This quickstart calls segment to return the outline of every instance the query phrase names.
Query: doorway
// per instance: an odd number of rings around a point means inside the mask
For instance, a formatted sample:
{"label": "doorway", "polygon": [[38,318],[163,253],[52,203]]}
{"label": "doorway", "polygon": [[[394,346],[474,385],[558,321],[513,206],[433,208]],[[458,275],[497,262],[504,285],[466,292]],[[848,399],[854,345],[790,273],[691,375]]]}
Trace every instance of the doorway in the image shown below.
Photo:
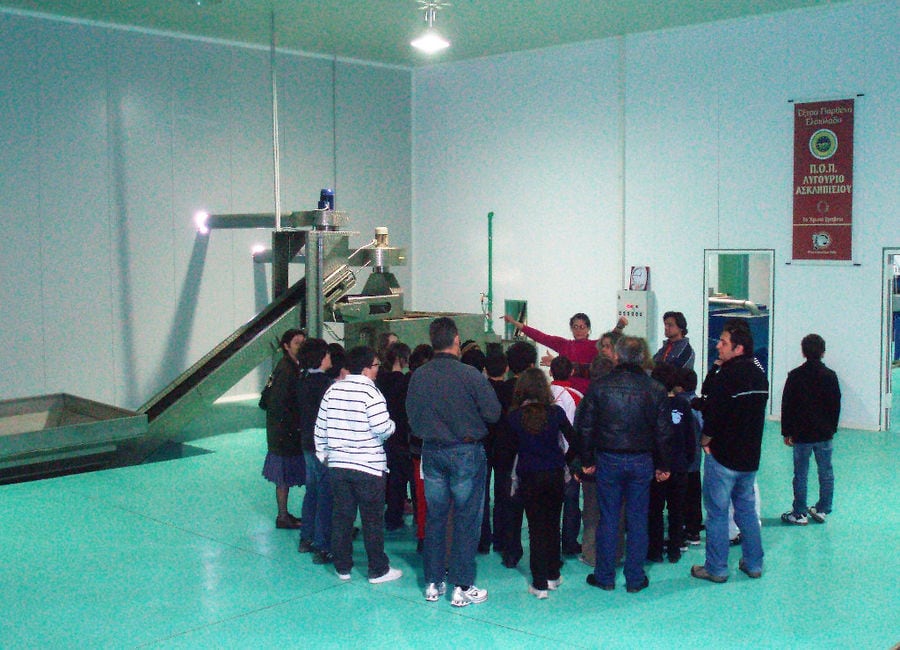
{"label": "doorway", "polygon": [[[704,275],[705,303],[703,329],[705,344],[700,352],[702,361],[700,368],[707,372],[717,357],[715,347],[724,323],[729,318],[740,317],[748,320],[754,339],[754,354],[763,366],[770,386],[772,385],[772,374],[774,279],[774,249],[706,249],[704,253]],[[768,400],[768,408],[771,415],[772,400]]]}
{"label": "doorway", "polygon": [[882,356],[882,401],[880,430],[900,429],[900,393],[894,395],[893,386],[900,378],[900,248],[884,248],[882,287],[883,285]]}

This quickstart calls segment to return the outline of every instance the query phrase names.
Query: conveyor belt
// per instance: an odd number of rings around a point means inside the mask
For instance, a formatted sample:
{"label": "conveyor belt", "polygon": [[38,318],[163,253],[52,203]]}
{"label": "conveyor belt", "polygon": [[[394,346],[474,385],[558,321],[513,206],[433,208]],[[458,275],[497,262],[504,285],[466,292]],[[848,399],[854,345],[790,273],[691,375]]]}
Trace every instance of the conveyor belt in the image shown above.
{"label": "conveyor belt", "polygon": [[247,323],[237,330],[145,404],[137,411],[147,415],[150,435],[164,435],[170,437],[179,431],[273,353],[283,332],[302,323],[302,310],[305,303],[306,283],[304,277]]}

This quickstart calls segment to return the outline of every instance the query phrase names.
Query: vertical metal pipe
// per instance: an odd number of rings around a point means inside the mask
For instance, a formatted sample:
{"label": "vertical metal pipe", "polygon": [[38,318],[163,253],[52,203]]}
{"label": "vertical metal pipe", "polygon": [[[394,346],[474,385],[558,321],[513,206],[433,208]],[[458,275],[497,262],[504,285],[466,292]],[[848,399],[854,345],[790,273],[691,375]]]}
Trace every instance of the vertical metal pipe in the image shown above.
{"label": "vertical metal pipe", "polygon": [[273,8],[271,15],[271,26],[270,67],[272,91],[273,140],[274,184],[275,226],[277,231],[281,231],[281,216],[280,175],[280,160],[279,135],[277,81],[275,12]]}
{"label": "vertical metal pipe", "polygon": [[323,277],[325,256],[323,232],[314,230],[307,233],[305,274],[306,286],[306,325],[308,337],[321,338],[324,332],[323,326],[324,312]]}
{"label": "vertical metal pipe", "polygon": [[339,189],[338,185],[337,154],[337,106],[336,77],[337,73],[336,66],[336,56],[332,61],[332,137],[333,159],[332,164],[333,182],[332,187],[336,194]]}
{"label": "vertical metal pipe", "polygon": [[493,236],[492,223],[494,215],[492,211],[487,214],[488,222],[488,283],[487,298],[486,313],[485,317],[486,321],[486,325],[485,332],[494,334],[493,323],[493,289],[492,285],[493,251]]}

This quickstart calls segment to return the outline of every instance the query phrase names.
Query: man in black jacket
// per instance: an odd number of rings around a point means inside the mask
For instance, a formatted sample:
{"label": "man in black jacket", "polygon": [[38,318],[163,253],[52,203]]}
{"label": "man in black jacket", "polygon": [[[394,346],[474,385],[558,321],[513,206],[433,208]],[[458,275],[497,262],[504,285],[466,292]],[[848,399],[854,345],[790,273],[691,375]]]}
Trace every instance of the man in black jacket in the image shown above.
{"label": "man in black jacket", "polygon": [[650,585],[643,566],[648,550],[648,510],[650,485],[653,480],[662,481],[669,478],[669,452],[672,435],[671,421],[664,387],[646,375],[642,368],[644,341],[634,337],[623,337],[615,344],[614,361],[617,365],[610,373],[591,384],[577,410],[574,427],[579,438],[583,474],[596,474],[599,516],[596,538],[596,559],[594,572],[587,576],[588,584],[607,590],[614,589],[617,539],[620,513],[624,501],[627,528],[625,565],[624,570],[627,591],[634,594]]}
{"label": "man in black jacket", "polygon": [[762,573],[763,553],[759,520],[755,510],[754,482],[759,465],[769,383],[759,363],[753,356],[753,338],[746,320],[734,317],[726,322],[717,344],[718,358],[703,384],[700,404],[703,415],[703,432],[701,446],[707,455],[704,464],[703,494],[707,512],[706,533],[706,561],[704,565],[694,565],[690,571],[693,577],[720,583],[727,581],[729,544],[728,525],[729,502],[734,505],[734,519],[742,534],[742,558],[738,567],[751,578],[759,578]]}
{"label": "man in black jacket", "polygon": [[[817,523],[825,523],[826,517],[831,511],[834,487],[834,475],[832,465],[832,440],[837,428],[841,405],[841,394],[836,374],[821,361],[825,351],[825,341],[818,334],[808,334],[801,342],[802,352],[807,361],[789,373],[784,387],[782,401],[782,435],[786,445],[793,448],[794,473],[793,482],[793,508],[781,516],[785,523],[797,525],[807,525],[807,512]],[[807,483],[810,454],[815,455],[818,470],[819,498],[816,505],[807,509]]]}

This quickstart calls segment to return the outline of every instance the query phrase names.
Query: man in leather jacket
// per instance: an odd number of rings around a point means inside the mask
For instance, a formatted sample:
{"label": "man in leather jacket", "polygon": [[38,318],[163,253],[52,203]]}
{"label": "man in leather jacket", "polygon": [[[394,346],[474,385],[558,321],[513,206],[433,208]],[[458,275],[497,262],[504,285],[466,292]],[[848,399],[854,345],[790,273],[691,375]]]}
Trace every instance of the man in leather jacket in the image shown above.
{"label": "man in leather jacket", "polygon": [[596,538],[596,560],[594,572],[586,577],[588,584],[607,590],[614,590],[617,536],[620,512],[624,503],[627,531],[624,574],[628,593],[636,593],[650,584],[643,568],[648,546],[648,510],[650,485],[652,480],[663,481],[669,478],[669,448],[672,436],[671,421],[664,387],[646,375],[642,368],[644,341],[635,337],[623,337],[615,344],[614,361],[617,365],[610,373],[591,384],[579,406],[574,424],[580,443],[580,453],[584,474],[596,474],[600,518]]}

